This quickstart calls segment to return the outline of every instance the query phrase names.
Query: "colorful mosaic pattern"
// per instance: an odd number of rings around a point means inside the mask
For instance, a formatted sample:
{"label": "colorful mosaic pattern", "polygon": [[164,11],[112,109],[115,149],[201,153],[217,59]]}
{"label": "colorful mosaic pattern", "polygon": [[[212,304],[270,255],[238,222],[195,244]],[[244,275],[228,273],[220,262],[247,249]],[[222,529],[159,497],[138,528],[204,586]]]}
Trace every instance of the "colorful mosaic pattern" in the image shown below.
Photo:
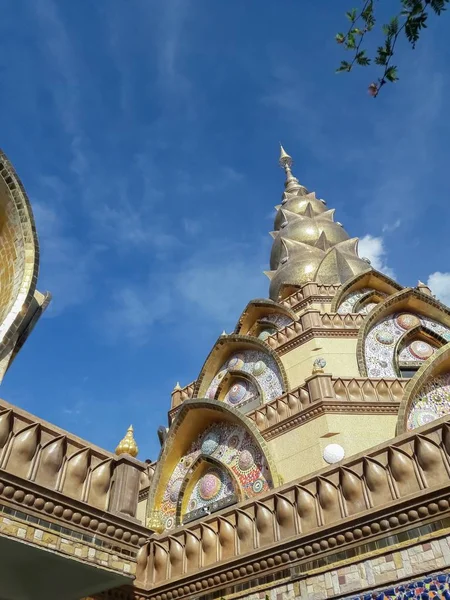
{"label": "colorful mosaic pattern", "polygon": [[274,325],[277,329],[281,329],[293,323],[293,321],[288,315],[280,314],[273,313],[260,318],[258,321]]}
{"label": "colorful mosaic pattern", "polygon": [[404,600],[414,598],[418,600],[429,600],[433,599],[450,600],[450,574],[437,574],[412,582],[390,587],[383,590],[365,593],[357,596],[349,596],[345,598],[341,598],[341,600]]}
{"label": "colorful mosaic pattern", "polygon": [[228,372],[239,371],[246,372],[256,380],[261,388],[263,395],[263,402],[268,402],[283,394],[282,379],[278,367],[274,359],[268,354],[262,351],[256,350],[245,350],[231,356],[222,366],[212,381],[206,393],[206,398],[214,399],[220,383]]}
{"label": "colorful mosaic pattern", "polygon": [[206,472],[199,480],[196,484],[192,492],[188,502],[188,512],[190,512],[206,507],[212,502],[217,502],[235,493],[234,486],[231,478],[225,470],[214,467]]}
{"label": "colorful mosaic pattern", "polygon": [[188,451],[177,464],[170,478],[163,496],[161,507],[161,512],[165,529],[175,528],[177,507],[181,499],[181,495],[187,481],[188,472],[199,457],[211,457],[220,464],[212,466],[199,480],[194,487],[188,502],[187,511],[191,512],[235,493],[239,494],[234,488],[233,479],[237,482],[240,488],[240,494],[243,498],[249,498],[271,489],[272,485],[269,466],[261,450],[252,437],[243,427],[225,423],[215,423],[206,429],[192,444]]}
{"label": "colorful mosaic pattern", "polygon": [[[363,306],[357,310],[355,310],[355,306],[362,297],[369,292],[374,291],[372,288],[363,288],[363,289],[352,292],[348,295],[339,307],[337,312],[340,314],[356,313],[363,314],[367,314],[378,304],[375,302],[370,302]],[[384,292],[377,291],[378,296],[386,297],[387,296]]]}
{"label": "colorful mosaic pattern", "polygon": [[362,296],[364,296],[367,292],[372,291],[371,288],[364,288],[350,293],[340,305],[337,312],[340,314],[345,314],[352,313],[354,306]]}
{"label": "colorful mosaic pattern", "polygon": [[[442,324],[421,315],[417,315],[409,313],[398,313],[386,317],[376,324],[369,332],[365,341],[365,358],[368,377],[397,377],[395,365],[396,360],[395,353],[396,344],[400,337],[417,325],[421,324],[428,329],[437,333],[446,339],[450,341],[450,329]],[[420,347],[416,344],[414,349],[424,352],[425,349]],[[419,362],[425,359],[414,358],[414,362]]]}
{"label": "colorful mosaic pattern", "polygon": [[224,398],[224,402],[232,406],[236,406],[259,396],[257,389],[253,383],[242,378],[237,378],[231,381],[231,385]]}
{"label": "colorful mosaic pattern", "polygon": [[431,357],[435,353],[435,348],[428,343],[422,340],[415,340],[400,351],[399,356],[399,361],[402,363],[407,363],[411,362],[424,361]]}
{"label": "colorful mosaic pattern", "polygon": [[425,384],[421,391],[420,395],[413,400],[410,406],[407,419],[407,429],[409,430],[417,428],[443,416],[450,413],[450,372],[446,374],[436,377]]}

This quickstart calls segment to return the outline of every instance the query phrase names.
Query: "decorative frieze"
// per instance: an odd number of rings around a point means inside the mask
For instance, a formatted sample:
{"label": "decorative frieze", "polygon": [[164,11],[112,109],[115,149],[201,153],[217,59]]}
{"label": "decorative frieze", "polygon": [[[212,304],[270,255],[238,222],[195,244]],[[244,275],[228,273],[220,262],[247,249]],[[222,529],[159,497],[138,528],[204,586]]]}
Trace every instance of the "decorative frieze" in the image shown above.
{"label": "decorative frieze", "polygon": [[202,521],[174,531],[170,535],[154,536],[138,551],[138,586],[149,590],[150,597],[156,600],[166,600],[217,588],[225,582],[238,581],[258,573],[262,575],[283,568],[283,564],[343,551],[347,546],[392,534],[416,523],[423,524],[449,512],[450,426],[445,422],[439,422],[374,449],[368,454],[353,457],[342,464],[324,469],[313,476],[304,478],[251,501],[224,510]]}

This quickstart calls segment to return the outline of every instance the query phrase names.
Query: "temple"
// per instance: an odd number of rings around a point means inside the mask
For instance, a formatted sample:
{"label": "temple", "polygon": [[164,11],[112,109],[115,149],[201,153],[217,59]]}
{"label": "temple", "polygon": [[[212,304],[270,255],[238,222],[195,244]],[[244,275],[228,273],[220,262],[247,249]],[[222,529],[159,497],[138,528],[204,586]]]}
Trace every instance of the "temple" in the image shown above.
{"label": "temple", "polygon": [[[154,463],[140,461],[132,426],[112,454],[0,399],[0,597],[6,600],[144,600],[211,599],[280,600],[450,598],[450,312],[423,282],[410,289],[374,269],[367,258],[358,256],[358,238],[350,237],[329,207],[294,176],[292,159],[282,147],[279,163],[285,173],[284,189],[274,221],[267,297],[248,301],[232,333],[220,335],[191,384],[175,387],[168,402],[168,423],[157,430],[162,450]],[[0,317],[0,378],[2,378],[51,298],[37,291],[38,241],[30,204],[17,174],[3,153],[0,157],[0,238],[1,264]]]}

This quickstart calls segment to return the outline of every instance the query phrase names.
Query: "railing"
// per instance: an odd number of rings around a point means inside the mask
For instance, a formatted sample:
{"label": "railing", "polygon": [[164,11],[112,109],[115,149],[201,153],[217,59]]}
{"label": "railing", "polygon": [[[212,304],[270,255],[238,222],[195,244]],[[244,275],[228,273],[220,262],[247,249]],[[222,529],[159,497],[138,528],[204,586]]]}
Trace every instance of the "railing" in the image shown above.
{"label": "railing", "polygon": [[384,379],[376,380],[364,378],[338,378],[333,380],[333,386],[335,395],[337,400],[348,401],[387,402],[400,402],[403,397],[405,388],[410,379]]}
{"label": "railing", "polygon": [[[448,492],[450,465],[450,427],[447,421],[442,420],[387,442],[364,454],[359,455],[259,497],[212,515],[202,521],[160,536],[154,536],[140,550],[138,556],[137,586],[148,589],[175,588],[165,597],[173,598],[205,588],[219,586],[221,582],[235,580],[257,571],[263,572],[295,557],[316,555],[347,544],[404,527],[411,521],[427,518],[449,509],[449,502],[442,495]],[[214,565],[214,577],[203,571]],[[183,576],[189,577],[187,589],[183,587]]]}
{"label": "railing", "polygon": [[78,438],[45,422],[36,420],[33,416],[2,401],[0,405],[0,469],[75,499],[83,501],[94,507],[104,510],[108,509],[111,488],[117,457],[95,446],[88,445]]}

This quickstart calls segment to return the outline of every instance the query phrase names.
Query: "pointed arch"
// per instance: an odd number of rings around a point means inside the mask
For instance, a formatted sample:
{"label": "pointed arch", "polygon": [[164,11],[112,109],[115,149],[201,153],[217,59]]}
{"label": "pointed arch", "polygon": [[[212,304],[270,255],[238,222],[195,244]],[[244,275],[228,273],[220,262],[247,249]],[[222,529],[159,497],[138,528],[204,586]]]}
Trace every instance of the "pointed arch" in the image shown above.
{"label": "pointed arch", "polygon": [[[216,391],[214,399],[225,403],[239,409],[247,413],[263,403],[264,397],[262,387],[256,378],[249,373],[239,370],[234,370],[228,372],[221,381]],[[230,397],[230,392],[233,386],[238,383],[244,384],[241,390],[236,390],[234,397]]]}
{"label": "pointed arch", "polygon": [[395,343],[403,333],[417,325],[421,325],[435,332],[446,340],[450,340],[450,310],[434,298],[416,289],[406,288],[390,296],[371,311],[359,330],[357,346],[357,357],[359,369],[362,376],[379,377],[396,377],[394,358]]}
{"label": "pointed arch", "polygon": [[[185,476],[181,486],[176,509],[176,526],[186,522],[186,517],[193,520],[202,516],[202,509],[207,508],[215,510],[230,504],[234,504],[246,498],[238,479],[231,469],[212,456],[199,455],[195,460],[190,469]],[[204,476],[209,474],[213,471],[223,472],[231,483],[233,488],[232,491],[225,489],[225,493],[219,494],[219,498],[206,499],[200,506],[196,503],[192,508],[188,505],[192,501],[192,497],[201,483]]]}
{"label": "pointed arch", "polygon": [[38,293],[36,287],[39,265],[39,245],[31,206],[24,188],[16,172],[4,153],[0,149],[0,241],[2,245],[2,272],[0,278],[0,380],[38,317],[48,303],[49,297]]}
{"label": "pointed arch", "polygon": [[183,403],[169,430],[166,442],[162,450],[149,490],[149,498],[147,507],[148,517],[158,511],[165,515],[165,528],[172,528],[175,524],[176,507],[184,478],[199,456],[210,456],[230,466],[237,476],[239,472],[239,460],[248,458],[247,453],[241,454],[247,450],[257,454],[258,459],[252,467],[255,482],[261,480],[259,484],[252,484],[253,479],[246,483],[245,493],[247,498],[280,484],[276,467],[265,442],[255,425],[237,410],[219,401],[202,399],[190,399]]}
{"label": "pointed arch", "polygon": [[397,424],[397,435],[425,424],[433,420],[444,416],[450,413],[450,345],[446,344],[424,363],[413,378],[409,381],[399,408]]}
{"label": "pointed arch", "polygon": [[[193,397],[214,397],[221,379],[232,368],[227,364],[234,355],[240,355],[244,354],[244,358],[239,358],[237,365],[233,370],[238,369],[253,372],[262,387],[265,403],[289,390],[289,386],[287,376],[281,360],[274,350],[259,339],[241,335],[233,334],[226,336],[221,336],[217,341],[206,360],[195,383]],[[263,362],[267,370],[257,376],[258,368],[257,363]]]}
{"label": "pointed arch", "polygon": [[262,318],[268,315],[275,315],[279,314],[291,319],[291,321],[297,320],[296,313],[287,307],[272,300],[266,299],[254,299],[249,302],[239,318],[234,331],[235,334],[246,335],[252,328],[255,323]]}
{"label": "pointed arch", "polygon": [[351,293],[364,289],[382,292],[389,296],[403,289],[403,287],[394,280],[380,272],[370,268],[369,270],[353,277],[346,282],[340,287],[333,300],[331,306],[331,312],[337,312],[340,306]]}

